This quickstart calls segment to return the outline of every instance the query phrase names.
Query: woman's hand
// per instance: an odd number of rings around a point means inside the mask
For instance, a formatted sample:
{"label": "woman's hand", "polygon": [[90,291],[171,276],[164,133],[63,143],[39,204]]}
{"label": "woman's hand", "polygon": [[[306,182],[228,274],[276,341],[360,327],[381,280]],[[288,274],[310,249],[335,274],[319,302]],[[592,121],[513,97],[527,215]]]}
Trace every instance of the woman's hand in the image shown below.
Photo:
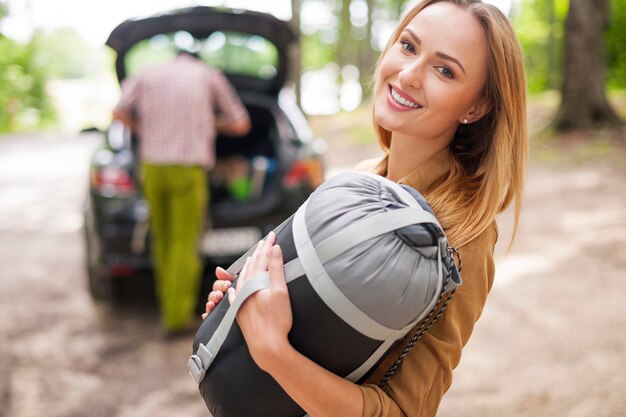
{"label": "woman's hand", "polygon": [[224,295],[231,286],[235,276],[229,273],[221,267],[217,267],[215,272],[217,279],[213,284],[213,290],[209,293],[207,302],[205,306],[205,313],[202,314],[203,321],[211,312],[222,299]]}
{"label": "woman's hand", "polygon": [[311,415],[322,416],[362,416],[364,407],[363,396],[360,389],[353,383],[326,370],[298,352],[290,344],[287,337],[293,322],[291,306],[285,280],[283,259],[280,247],[275,245],[276,235],[271,231],[266,239],[258,244],[253,255],[247,259],[238,279],[236,286],[232,286],[233,276],[220,268],[215,272],[218,278],[214,285],[203,317],[207,316],[227,291],[230,303],[234,302],[239,292],[252,277],[261,272],[269,272],[270,288],[260,290],[253,294],[241,305],[237,314],[237,321],[253,359],[260,368],[271,375],[292,399]]}
{"label": "woman's hand", "polygon": [[254,275],[263,272],[269,271],[271,285],[270,288],[260,290],[248,298],[240,308],[237,314],[237,321],[253,358],[260,368],[266,370],[280,355],[281,350],[289,345],[287,336],[292,326],[292,314],[287,287],[284,276],[282,252],[278,245],[274,245],[276,238],[276,234],[271,231],[267,238],[258,245],[252,257],[248,258],[240,274],[235,288],[228,288],[229,303],[233,303],[238,293]]}

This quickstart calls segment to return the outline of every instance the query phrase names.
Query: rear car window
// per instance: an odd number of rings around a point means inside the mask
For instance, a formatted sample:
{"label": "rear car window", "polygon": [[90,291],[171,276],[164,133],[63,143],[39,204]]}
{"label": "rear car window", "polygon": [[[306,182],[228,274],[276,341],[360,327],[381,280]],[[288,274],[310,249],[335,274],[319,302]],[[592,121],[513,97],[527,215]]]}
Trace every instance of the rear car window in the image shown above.
{"label": "rear car window", "polygon": [[278,52],[276,46],[264,37],[239,32],[217,31],[204,38],[195,38],[187,32],[178,32],[166,34],[160,34],[137,43],[126,53],[125,62],[126,75],[131,76],[144,69],[157,64],[166,62],[174,57],[181,48],[196,51],[203,61],[229,74],[249,76],[266,80],[270,80],[275,77],[278,71]]}

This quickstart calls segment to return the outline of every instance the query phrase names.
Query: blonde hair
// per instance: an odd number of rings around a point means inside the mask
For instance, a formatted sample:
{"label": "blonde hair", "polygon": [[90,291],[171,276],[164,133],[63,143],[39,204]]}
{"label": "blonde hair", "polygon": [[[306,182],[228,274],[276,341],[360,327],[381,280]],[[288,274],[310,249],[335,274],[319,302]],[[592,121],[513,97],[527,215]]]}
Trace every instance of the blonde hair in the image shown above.
{"label": "blonde hair", "polygon": [[[475,0],[425,0],[406,12],[402,17],[380,57],[379,62],[399,38],[401,32],[416,15],[426,7],[438,2],[448,2],[463,8],[477,18],[484,30],[488,49],[488,74],[483,93],[492,106],[491,111],[480,120],[469,125],[460,125],[450,145],[451,170],[431,186],[424,195],[434,210],[452,245],[460,247],[471,241],[492,224],[497,214],[506,209],[515,200],[515,217],[513,238],[517,229],[525,180],[528,155],[528,143],[526,119],[526,83],[522,49],[508,19],[494,6]],[[375,122],[374,127],[381,146],[385,152],[389,151],[392,133]]]}

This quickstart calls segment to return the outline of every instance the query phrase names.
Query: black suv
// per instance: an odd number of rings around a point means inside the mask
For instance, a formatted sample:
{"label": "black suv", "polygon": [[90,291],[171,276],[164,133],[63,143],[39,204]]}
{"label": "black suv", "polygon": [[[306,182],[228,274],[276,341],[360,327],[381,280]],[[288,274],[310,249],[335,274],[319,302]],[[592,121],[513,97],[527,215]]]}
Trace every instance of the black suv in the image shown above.
{"label": "black suv", "polygon": [[[268,232],[294,212],[323,179],[322,156],[325,142],[313,138],[305,118],[291,97],[283,91],[288,72],[289,61],[296,37],[287,23],[267,14],[222,8],[192,7],[145,18],[124,21],[113,30],[106,43],[117,54],[116,70],[119,81],[151,65],[171,59],[183,47],[195,46],[198,56],[211,65],[221,68],[237,90],[251,117],[252,127],[247,137],[235,138],[216,137],[216,169],[209,174],[211,204],[206,218],[210,228],[200,246],[207,268],[217,265],[228,265]],[[86,258],[90,292],[96,300],[112,300],[118,297],[124,282],[139,276],[150,276],[151,267],[148,220],[149,208],[143,198],[138,176],[137,139],[126,126],[114,121],[105,134],[103,146],[94,153],[90,167],[89,189],[84,212],[84,231],[86,246]]]}

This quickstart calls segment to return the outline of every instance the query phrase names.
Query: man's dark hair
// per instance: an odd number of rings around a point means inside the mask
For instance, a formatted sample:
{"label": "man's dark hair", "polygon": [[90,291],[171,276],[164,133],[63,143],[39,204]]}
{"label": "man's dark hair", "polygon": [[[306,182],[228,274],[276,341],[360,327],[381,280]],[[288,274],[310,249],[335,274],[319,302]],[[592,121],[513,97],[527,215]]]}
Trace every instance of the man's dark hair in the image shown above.
{"label": "man's dark hair", "polygon": [[197,59],[201,59],[198,51],[192,51],[185,49],[179,49],[177,53],[178,56],[183,55],[183,54],[186,55],[193,57]]}

